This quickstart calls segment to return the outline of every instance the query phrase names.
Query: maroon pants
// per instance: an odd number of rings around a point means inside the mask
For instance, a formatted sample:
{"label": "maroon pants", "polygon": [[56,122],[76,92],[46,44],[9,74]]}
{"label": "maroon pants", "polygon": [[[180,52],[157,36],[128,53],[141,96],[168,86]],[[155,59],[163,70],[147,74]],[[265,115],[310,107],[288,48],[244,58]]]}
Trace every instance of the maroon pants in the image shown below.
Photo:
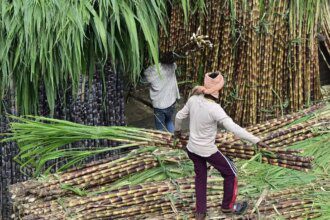
{"label": "maroon pants", "polygon": [[195,182],[196,204],[196,212],[201,213],[206,213],[207,207],[207,162],[209,163],[221,173],[221,175],[224,179],[223,186],[224,190],[224,194],[222,203],[221,207],[225,209],[232,209],[237,195],[237,182],[236,169],[234,164],[219,151],[212,155],[208,157],[202,157],[191,152],[187,150],[189,158],[193,161],[194,165],[195,177]]}

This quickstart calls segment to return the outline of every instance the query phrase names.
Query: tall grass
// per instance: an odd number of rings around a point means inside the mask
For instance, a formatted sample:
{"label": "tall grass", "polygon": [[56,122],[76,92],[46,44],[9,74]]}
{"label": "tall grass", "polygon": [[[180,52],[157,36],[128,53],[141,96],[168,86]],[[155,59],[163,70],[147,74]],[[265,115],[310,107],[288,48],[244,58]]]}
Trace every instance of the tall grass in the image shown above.
{"label": "tall grass", "polygon": [[[166,29],[167,17],[167,8],[171,2],[167,0],[141,0],[137,1],[125,0],[120,1],[110,0],[83,0],[79,1],[67,0],[3,0],[0,4],[0,95],[1,99],[11,84],[16,88],[17,102],[21,114],[36,113],[38,98],[38,91],[40,84],[45,84],[47,98],[50,109],[54,109],[56,91],[65,88],[68,81],[72,82],[74,90],[77,90],[78,81],[81,74],[93,74],[96,62],[103,64],[110,57],[114,69],[121,69],[128,74],[133,82],[137,81],[142,68],[143,60],[147,57],[154,62],[158,63],[158,27],[160,26]],[[203,5],[201,0],[196,4],[190,4],[188,0],[176,2],[185,8],[186,16],[193,5]]]}

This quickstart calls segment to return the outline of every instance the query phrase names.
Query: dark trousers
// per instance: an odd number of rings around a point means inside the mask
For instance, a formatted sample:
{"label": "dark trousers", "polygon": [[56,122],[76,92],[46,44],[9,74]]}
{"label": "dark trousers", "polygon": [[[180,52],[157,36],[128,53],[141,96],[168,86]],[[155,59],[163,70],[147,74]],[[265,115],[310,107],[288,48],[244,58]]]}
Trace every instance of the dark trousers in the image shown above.
{"label": "dark trousers", "polygon": [[207,162],[211,164],[213,167],[219,171],[224,179],[223,185],[224,193],[221,207],[225,209],[232,209],[237,196],[237,182],[236,169],[234,164],[219,151],[212,155],[208,157],[202,157],[193,153],[188,150],[188,154],[189,158],[193,161],[194,165],[195,177],[195,182],[196,204],[196,212],[201,213],[205,213],[207,210]]}
{"label": "dark trousers", "polygon": [[155,125],[157,130],[166,131],[173,133],[174,131],[174,124],[173,120],[175,111],[175,103],[169,107],[165,109],[162,109],[154,108],[155,121]]}

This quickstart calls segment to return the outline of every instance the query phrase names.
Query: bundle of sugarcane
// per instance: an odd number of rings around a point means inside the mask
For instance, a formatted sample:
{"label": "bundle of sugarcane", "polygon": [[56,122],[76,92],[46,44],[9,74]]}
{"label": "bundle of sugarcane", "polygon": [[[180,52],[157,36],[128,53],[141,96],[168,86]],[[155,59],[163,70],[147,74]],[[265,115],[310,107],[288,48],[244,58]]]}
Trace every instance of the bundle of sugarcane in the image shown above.
{"label": "bundle of sugarcane", "polygon": [[[262,140],[267,143],[271,147],[285,147],[292,143],[296,142],[298,140],[286,140],[295,136],[299,136],[312,133],[314,135],[307,135],[306,138],[316,136],[321,133],[313,132],[313,130],[327,126],[327,121],[329,117],[323,117],[325,118],[313,119],[308,121],[295,124],[286,128],[281,128],[274,131],[266,132],[262,134],[251,132],[256,135],[262,137]],[[239,141],[234,135],[229,133],[225,133],[218,136],[215,143],[222,144],[228,146],[234,145]],[[285,146],[280,142],[285,141]]]}
{"label": "bundle of sugarcane", "polygon": [[[46,200],[40,196],[34,200],[17,197],[13,197],[16,212],[18,217],[22,219],[31,219],[35,218],[48,219],[64,219],[68,218],[81,219],[104,219],[109,218],[113,219],[131,217],[137,217],[144,214],[160,211],[166,213],[166,211],[171,213],[175,207],[183,210],[185,208],[190,211],[193,200],[193,194],[194,188],[193,179],[187,178],[173,181],[152,182],[140,184],[132,186],[125,186],[115,190],[108,190],[98,194],[89,193],[84,196],[65,195],[59,199]],[[217,178],[209,178],[210,182],[220,186],[209,186],[209,195],[220,200],[222,188],[220,183],[221,179]],[[12,189],[16,187],[14,185]]]}
{"label": "bundle of sugarcane", "polygon": [[[84,196],[72,196],[65,195],[59,200],[54,200],[46,201],[41,199],[37,200],[29,200],[23,203],[15,203],[16,214],[13,218],[28,219],[123,219],[131,218],[138,219],[145,219],[153,217],[158,218],[162,216],[169,218],[183,219],[188,216],[193,217],[194,197],[194,186],[192,177],[170,181],[152,182],[129,186],[122,187],[116,190],[111,190],[105,191],[100,194],[88,194]],[[321,215],[320,207],[313,202],[313,194],[323,190],[329,190],[329,183],[325,182],[321,182],[308,185],[298,189],[283,189],[279,191],[268,193],[267,189],[262,194],[253,196],[249,201],[249,208],[246,214],[235,218],[236,219],[257,219],[258,216],[281,216],[286,219],[292,217],[304,217],[315,218]],[[221,179],[214,177],[210,177],[208,187],[208,207],[210,219],[215,216],[218,219],[226,219],[230,217],[220,212],[220,202],[222,198],[222,192]],[[13,199],[17,201],[18,197]]]}
{"label": "bundle of sugarcane", "polygon": [[330,186],[327,181],[320,180],[316,182],[302,186],[299,189],[295,188],[286,188],[279,191],[269,192],[268,190],[264,190],[263,192],[251,207],[244,219],[257,219],[258,215],[257,210],[263,216],[268,217],[271,219],[277,216],[281,216],[285,219],[306,218],[316,218],[321,216],[321,209],[319,205],[315,204],[314,199],[314,194],[323,190],[328,191]]}
{"label": "bundle of sugarcane", "polygon": [[[271,120],[257,125],[248,127],[247,130],[261,138],[270,147],[258,149],[250,144],[245,143],[231,133],[218,133],[216,140],[216,145],[226,156],[244,159],[250,159],[258,155],[262,161],[270,164],[288,168],[306,171],[312,168],[313,157],[303,157],[296,154],[304,152],[298,149],[292,150],[286,149],[287,147],[296,143],[297,142],[312,138],[323,134],[323,133],[328,131],[328,122],[330,117],[328,108],[323,105],[317,105],[307,110],[280,118]],[[187,137],[182,137],[182,139],[187,139]]]}
{"label": "bundle of sugarcane", "polygon": [[111,162],[105,163],[95,166],[86,168],[81,170],[77,170],[71,173],[67,173],[61,176],[57,179],[52,179],[44,183],[40,183],[36,186],[33,182],[27,183],[31,188],[26,193],[37,196],[42,197],[48,197],[52,196],[59,197],[67,192],[64,189],[66,185],[72,187],[79,186],[80,188],[87,189],[97,186],[101,186],[108,183],[114,182],[120,178],[127,175],[137,172],[152,168],[158,165],[156,158],[151,155],[136,155],[136,158],[128,159],[122,162],[115,160],[115,165]]}
{"label": "bundle of sugarcane", "polygon": [[[17,190],[18,187],[37,186],[41,185],[29,182],[25,184],[18,184],[11,188],[16,212],[15,217],[23,219],[67,219],[71,218],[76,219],[115,219],[119,218],[124,219],[144,219],[148,216],[170,216],[174,217],[178,214],[178,218],[192,215],[194,204],[194,187],[193,180],[189,178],[174,181],[175,177],[170,181],[155,182],[158,177],[149,179],[151,182],[140,184],[149,178],[144,175],[137,174],[141,182],[133,180],[137,185],[125,177],[112,183],[105,184],[101,186],[94,185],[90,188],[85,190],[81,187],[86,183],[81,180],[81,185],[77,183],[74,187],[62,184],[62,190],[66,190],[67,194],[62,194],[59,199],[57,192],[51,190],[55,195],[49,195],[45,196],[36,194],[34,190]],[[299,191],[288,190],[275,194],[271,194],[264,202],[257,205],[258,209],[262,216],[273,216],[280,215],[286,218],[290,218],[290,216],[307,216],[311,218],[321,215],[318,205],[314,205],[314,198],[312,193],[308,194],[312,188],[315,189],[320,187],[310,186],[308,188],[299,187]],[[219,202],[222,197],[221,179],[214,178],[214,184],[212,178],[209,181],[208,206],[211,212],[212,208],[219,210]],[[49,178],[49,182],[61,180],[70,179],[71,174],[82,171],[87,172],[94,170],[93,176],[100,172],[97,168],[109,162],[105,160],[86,165],[81,168],[72,169],[66,173],[55,175]],[[254,196],[247,216],[242,216],[243,219],[256,219],[258,215],[253,212],[253,207],[258,201],[260,196]],[[165,173],[165,179],[174,176],[168,173],[173,168],[169,168],[167,166],[160,166],[161,173]],[[324,181],[321,186],[324,191],[329,190],[328,182]],[[251,188],[246,185],[248,193],[260,189],[257,187]],[[170,164],[163,159],[163,162],[156,157],[159,164]],[[174,166],[183,165],[186,163],[180,158],[181,163],[174,163]],[[175,161],[175,156],[178,156],[176,152],[168,156]],[[222,213],[214,212],[220,217],[227,218]],[[120,163],[120,159],[113,163],[113,166]],[[293,208],[289,208],[289,204],[295,204]],[[28,195],[16,192],[28,192]],[[153,169],[143,171],[142,173],[154,170]],[[81,179],[79,175],[76,175],[78,180]],[[73,195],[73,192],[81,196]],[[241,187],[244,191],[245,186]],[[301,192],[307,195],[299,194]],[[289,177],[285,174],[285,178]],[[191,164],[190,168],[192,172]]]}
{"label": "bundle of sugarcane", "polygon": [[[281,117],[276,118],[257,124],[246,127],[246,130],[254,134],[255,135],[263,135],[279,129],[292,123],[293,121],[298,120],[304,117],[311,117],[319,110],[323,111],[321,110],[327,105],[324,103],[321,103],[314,105],[309,108],[292,114],[288,114]],[[217,140],[222,139],[231,139],[234,137],[233,134],[226,132],[222,132],[217,134]]]}
{"label": "bundle of sugarcane", "polygon": [[[281,117],[266,121],[262,123],[247,127],[246,130],[258,136],[265,138],[271,134],[271,132],[279,132],[279,136],[289,133],[288,131],[279,131],[285,129],[285,127],[291,126],[293,130],[299,130],[300,125],[296,125],[297,128],[291,124],[299,123],[299,120],[303,122],[307,120],[311,120],[316,117],[316,121],[314,120],[311,125],[316,123],[319,119],[321,121],[324,120],[317,115],[325,115],[320,117],[329,118],[328,107],[325,103],[320,103],[309,108],[303,111],[298,112],[293,114],[289,114]],[[237,141],[239,138],[235,138],[233,134],[226,132],[228,133],[217,133],[217,142],[220,143],[225,140],[228,141],[232,140]],[[268,138],[264,140],[268,142]],[[308,126],[308,121],[307,124]]]}
{"label": "bundle of sugarcane", "polygon": [[[6,141],[17,141],[20,151],[16,158],[19,163],[23,166],[29,166],[35,169],[37,176],[44,168],[46,162],[58,158],[76,158],[61,166],[60,171],[82,161],[87,157],[115,150],[137,146],[146,145],[173,147],[177,147],[181,148],[185,146],[189,136],[182,136],[179,141],[173,140],[172,134],[165,132],[144,129],[124,127],[87,126],[65,121],[40,117],[34,117],[20,118],[12,117],[19,122],[12,122],[10,137]],[[285,130],[281,130],[266,137],[265,131],[273,131],[274,127],[281,128],[293,119],[296,119],[306,114],[303,112],[293,116],[284,117],[277,122],[276,121],[268,122],[263,125],[259,125],[254,129],[250,128],[250,131],[258,135],[262,132],[265,139],[270,145],[271,149],[260,149],[278,154],[279,158],[270,153],[271,159],[279,159],[284,160],[287,156],[281,154],[288,154],[293,161],[305,162],[305,159],[298,160],[299,156],[291,157],[296,152],[280,149],[298,141],[313,137],[320,133],[312,132],[316,125],[320,127],[323,123],[320,119],[327,117],[326,110],[324,114],[321,118],[294,126]],[[231,135],[223,135],[216,139],[216,143],[224,153],[241,158],[247,159],[256,154],[256,149],[242,142]],[[93,148],[84,149],[84,147],[77,149],[65,149],[63,146],[82,140],[89,140],[104,139],[124,143],[117,147]],[[61,147],[61,150],[56,150],[57,147]]]}
{"label": "bundle of sugarcane", "polygon": [[[273,192],[269,192],[269,190],[264,190],[260,196],[254,195],[249,201],[248,210],[242,216],[230,216],[223,214],[220,210],[217,196],[208,198],[208,219],[231,219],[249,220],[254,219],[274,219],[278,218],[287,219],[298,219],[305,218],[312,219],[320,217],[323,214],[320,206],[314,202],[313,195],[324,190],[329,190],[329,183],[320,181],[322,182],[308,184],[298,189],[294,188],[286,188]],[[143,219],[188,219],[194,218],[194,213],[181,211],[175,213],[165,213],[161,212],[145,215]]]}
{"label": "bundle of sugarcane", "polygon": [[[13,199],[14,198],[23,197],[25,200],[15,199],[23,203],[41,198],[45,201],[52,200],[59,198],[64,195],[68,195],[71,189],[71,194],[76,193],[85,194],[85,190],[95,191],[102,190],[102,188],[106,188],[110,185],[116,185],[115,183],[119,180],[125,177],[161,166],[165,164],[168,166],[175,163],[184,162],[186,158],[185,154],[172,150],[166,152],[157,150],[157,147],[146,147],[148,148],[138,149],[133,151],[127,155],[116,159],[112,157],[94,162],[88,164],[78,168],[71,169],[63,173],[58,173],[47,176],[47,178],[41,181],[37,181],[33,180],[18,184],[11,189]],[[158,174],[156,171],[154,175]]]}
{"label": "bundle of sugarcane", "polygon": [[[313,157],[304,157],[296,155],[298,153],[302,153],[302,150],[295,150],[285,149],[289,146],[300,141],[321,135],[324,131],[318,132],[314,130],[319,129],[329,127],[329,117],[324,118],[315,119],[293,125],[287,128],[283,128],[275,131],[275,132],[266,133],[262,139],[269,147],[259,149],[262,157],[262,161],[271,164],[299,170],[307,170],[312,168],[312,163]],[[234,138],[227,139],[223,137],[216,141],[219,148],[227,156],[245,159],[250,159],[255,156],[258,152],[255,147],[252,146]]]}
{"label": "bundle of sugarcane", "polygon": [[[10,187],[13,202],[15,209],[19,210],[19,213],[24,213],[28,215],[35,213],[28,210],[41,206],[43,211],[39,211],[44,214],[52,211],[42,207],[50,205],[52,209],[58,201],[66,197],[70,200],[76,198],[78,202],[80,199],[75,195],[84,196],[88,196],[92,198],[105,194],[109,191],[116,193],[117,189],[124,186],[123,194],[129,188],[136,184],[151,181],[165,179],[169,177],[175,178],[187,175],[186,172],[179,169],[179,163],[185,164],[186,155],[176,150],[168,151],[160,151],[155,147],[150,147],[136,150],[125,156],[115,160],[110,158],[87,164],[81,167],[72,169],[62,173],[57,173],[38,180],[30,180],[22,183],[18,183]],[[137,186],[136,191],[138,196],[142,196],[139,189],[142,188]],[[128,205],[128,202],[115,207],[118,209],[125,204]],[[149,187],[146,191],[150,190]]]}
{"label": "bundle of sugarcane", "polygon": [[[24,118],[11,116],[15,122],[11,122],[11,133],[6,134],[12,137],[1,141],[16,141],[20,149],[20,153],[14,158],[24,167],[29,166],[35,170],[37,176],[44,168],[46,162],[56,159],[76,158],[58,168],[59,171],[66,169],[84,160],[89,156],[93,156],[101,153],[144,145],[155,146],[173,146],[174,142],[170,133],[164,132],[152,131],[144,129],[119,126],[91,126],[83,125],[67,121],[36,116],[31,116]],[[93,148],[89,146],[82,146],[75,148],[65,148],[65,145],[77,142],[83,140],[98,140],[103,139],[123,144],[116,147],[102,147],[97,146]],[[46,168],[50,170],[51,166]],[[56,149],[60,147],[62,149]]]}
{"label": "bundle of sugarcane", "polygon": [[[212,202],[208,207],[208,219],[221,219],[228,220],[226,219],[245,220],[270,219],[316,219],[322,216],[321,210],[319,206],[314,206],[312,200],[306,200],[288,199],[287,201],[279,202],[275,204],[271,204],[267,206],[260,207],[258,214],[244,214],[240,216],[230,216],[223,214],[220,210],[219,206],[216,202]],[[150,214],[142,216],[138,219],[146,219],[150,220],[157,219],[176,219],[180,220],[189,219],[194,219],[194,213],[186,213],[182,212],[175,214],[170,214],[156,213],[150,216]]]}

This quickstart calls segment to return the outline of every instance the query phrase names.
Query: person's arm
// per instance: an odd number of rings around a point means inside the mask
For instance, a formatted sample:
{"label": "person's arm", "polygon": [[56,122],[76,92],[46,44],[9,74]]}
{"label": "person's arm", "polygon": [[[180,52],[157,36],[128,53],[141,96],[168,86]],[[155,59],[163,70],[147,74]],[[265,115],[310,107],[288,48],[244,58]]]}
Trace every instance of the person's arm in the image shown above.
{"label": "person's arm", "polygon": [[153,83],[157,78],[157,72],[155,68],[155,66],[150,66],[144,71],[143,76],[143,80],[146,80],[149,85],[153,84]]}
{"label": "person's arm", "polygon": [[236,124],[232,119],[228,117],[228,118],[223,119],[221,123],[223,127],[227,130],[232,132],[237,136],[240,138],[250,142],[254,144],[256,144],[261,141],[260,138],[259,138],[248,132],[243,128]]}
{"label": "person's arm", "polygon": [[219,105],[220,108],[213,112],[215,120],[227,130],[233,133],[237,136],[242,139],[250,142],[254,144],[256,144],[261,141],[260,138],[259,138],[248,132],[243,128],[238,125],[234,122],[233,121]]}
{"label": "person's arm", "polygon": [[176,114],[175,121],[175,131],[181,131],[182,125],[182,123],[183,119],[187,118],[189,116],[190,106],[189,108],[190,101],[189,103],[190,99],[189,99],[188,101],[182,109]]}

